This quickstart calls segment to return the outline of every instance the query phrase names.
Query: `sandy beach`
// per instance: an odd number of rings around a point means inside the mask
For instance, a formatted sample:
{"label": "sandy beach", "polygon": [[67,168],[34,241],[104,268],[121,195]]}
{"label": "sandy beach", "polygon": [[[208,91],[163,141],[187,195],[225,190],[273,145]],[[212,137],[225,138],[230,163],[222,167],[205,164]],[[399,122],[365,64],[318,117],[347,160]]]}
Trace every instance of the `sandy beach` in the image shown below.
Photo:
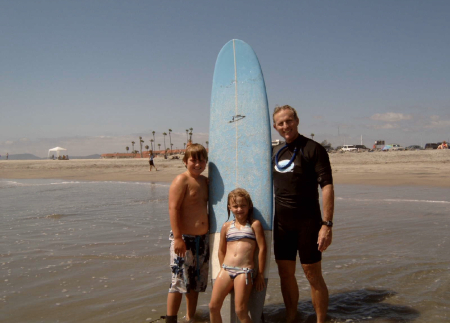
{"label": "sandy beach", "polygon": [[[350,153],[331,153],[330,158],[333,170],[335,184],[355,184],[396,186],[400,185],[450,187],[450,150],[427,150],[425,151],[372,152]],[[156,158],[155,161],[158,171],[149,172],[148,159],[95,159],[86,160],[82,159],[76,160],[34,160],[28,161],[0,160],[0,178],[19,179],[41,179],[50,178],[77,181],[127,181],[150,182],[171,182],[175,176],[183,172],[185,168],[181,159],[170,159]]]}

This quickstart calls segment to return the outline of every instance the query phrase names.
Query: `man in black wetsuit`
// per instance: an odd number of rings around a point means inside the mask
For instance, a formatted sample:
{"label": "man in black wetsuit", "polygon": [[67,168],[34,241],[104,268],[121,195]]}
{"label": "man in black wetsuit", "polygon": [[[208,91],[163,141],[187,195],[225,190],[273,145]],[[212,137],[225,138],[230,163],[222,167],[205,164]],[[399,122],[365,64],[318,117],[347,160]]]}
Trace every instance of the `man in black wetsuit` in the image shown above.
{"label": "man in black wetsuit", "polygon": [[[320,144],[299,134],[298,129],[299,119],[294,108],[287,106],[276,107],[273,114],[274,127],[286,141],[286,145],[279,145],[274,147],[272,158],[273,166],[273,176],[275,192],[275,213],[273,234],[275,258],[278,266],[282,293],[286,308],[287,322],[296,322],[297,308],[299,296],[297,281],[295,277],[297,251],[306,277],[310,283],[312,300],[317,316],[317,322],[325,322],[328,305],[328,290],[322,275],[321,262],[322,252],[326,250],[332,241],[332,223],[334,208],[334,192],[331,168],[327,152]],[[322,188],[323,212],[323,220],[321,215],[318,190],[318,185]]]}

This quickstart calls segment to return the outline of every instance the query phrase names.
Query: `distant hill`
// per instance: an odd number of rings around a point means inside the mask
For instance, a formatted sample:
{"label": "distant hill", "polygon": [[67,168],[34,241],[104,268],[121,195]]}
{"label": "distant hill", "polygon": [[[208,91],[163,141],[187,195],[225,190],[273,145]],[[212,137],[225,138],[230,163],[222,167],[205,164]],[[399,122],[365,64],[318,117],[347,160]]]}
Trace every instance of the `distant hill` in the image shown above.
{"label": "distant hill", "polygon": [[[44,159],[31,154],[27,154],[16,154],[12,155],[10,154],[8,158],[10,160],[37,160]],[[4,160],[6,159],[6,154],[1,156],[1,159]]]}

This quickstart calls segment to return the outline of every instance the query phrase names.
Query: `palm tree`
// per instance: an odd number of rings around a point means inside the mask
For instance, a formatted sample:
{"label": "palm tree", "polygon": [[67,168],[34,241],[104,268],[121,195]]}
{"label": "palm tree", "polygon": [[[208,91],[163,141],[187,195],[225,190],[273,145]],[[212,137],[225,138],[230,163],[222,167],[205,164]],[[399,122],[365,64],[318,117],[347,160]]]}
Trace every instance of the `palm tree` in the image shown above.
{"label": "palm tree", "polygon": [[150,147],[147,145],[146,144],[145,149],[148,151]]}
{"label": "palm tree", "polygon": [[187,140],[188,142],[188,135],[189,129],[186,129]]}
{"label": "palm tree", "polygon": [[153,141],[155,141],[155,131],[152,131],[153,137]]}
{"label": "palm tree", "polygon": [[186,143],[183,143],[183,147],[185,147],[183,149],[187,148],[186,147]]}
{"label": "palm tree", "polygon": [[171,153],[172,155],[172,150],[171,135],[172,129],[169,129],[169,142],[171,149],[170,155]]}
{"label": "palm tree", "polygon": [[128,145],[126,148],[127,154],[129,150],[129,149]]}
{"label": "palm tree", "polygon": [[207,148],[206,148],[208,151],[208,147],[209,141],[206,141]]}
{"label": "palm tree", "polygon": [[190,138],[189,138],[192,143],[192,140],[193,128],[189,128],[190,131],[189,136],[190,134]]}
{"label": "palm tree", "polygon": [[134,146],[135,142],[134,141],[130,142],[132,143],[132,152],[134,155],[135,151]]}
{"label": "palm tree", "polygon": [[314,137],[314,133],[311,133],[312,140]]}
{"label": "palm tree", "polygon": [[168,134],[164,132],[163,134],[164,142],[164,151],[166,151],[165,138],[165,136]]}
{"label": "palm tree", "polygon": [[142,145],[144,141],[143,139],[142,141],[142,136],[139,136],[140,144],[140,154],[141,158],[143,158],[142,151]]}
{"label": "palm tree", "polygon": [[170,145],[171,149],[170,147],[171,151],[171,153],[172,155],[173,145],[171,142]]}
{"label": "palm tree", "polygon": [[161,144],[158,144],[158,147],[160,151],[160,148]]}
{"label": "palm tree", "polygon": [[152,150],[154,150],[154,147],[153,142],[154,144],[154,139],[152,139],[150,140],[151,144]]}

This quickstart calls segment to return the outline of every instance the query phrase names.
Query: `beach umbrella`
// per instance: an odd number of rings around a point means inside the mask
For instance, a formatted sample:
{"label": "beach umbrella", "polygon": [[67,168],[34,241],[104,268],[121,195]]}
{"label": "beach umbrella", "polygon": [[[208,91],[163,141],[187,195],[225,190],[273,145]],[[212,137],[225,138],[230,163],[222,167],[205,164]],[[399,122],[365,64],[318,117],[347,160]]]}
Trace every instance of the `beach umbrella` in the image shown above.
{"label": "beach umbrella", "polygon": [[50,153],[55,152],[56,152],[58,158],[60,155],[60,151],[66,151],[67,149],[60,147],[54,147],[56,148],[49,149],[48,153],[48,157],[50,157]]}

